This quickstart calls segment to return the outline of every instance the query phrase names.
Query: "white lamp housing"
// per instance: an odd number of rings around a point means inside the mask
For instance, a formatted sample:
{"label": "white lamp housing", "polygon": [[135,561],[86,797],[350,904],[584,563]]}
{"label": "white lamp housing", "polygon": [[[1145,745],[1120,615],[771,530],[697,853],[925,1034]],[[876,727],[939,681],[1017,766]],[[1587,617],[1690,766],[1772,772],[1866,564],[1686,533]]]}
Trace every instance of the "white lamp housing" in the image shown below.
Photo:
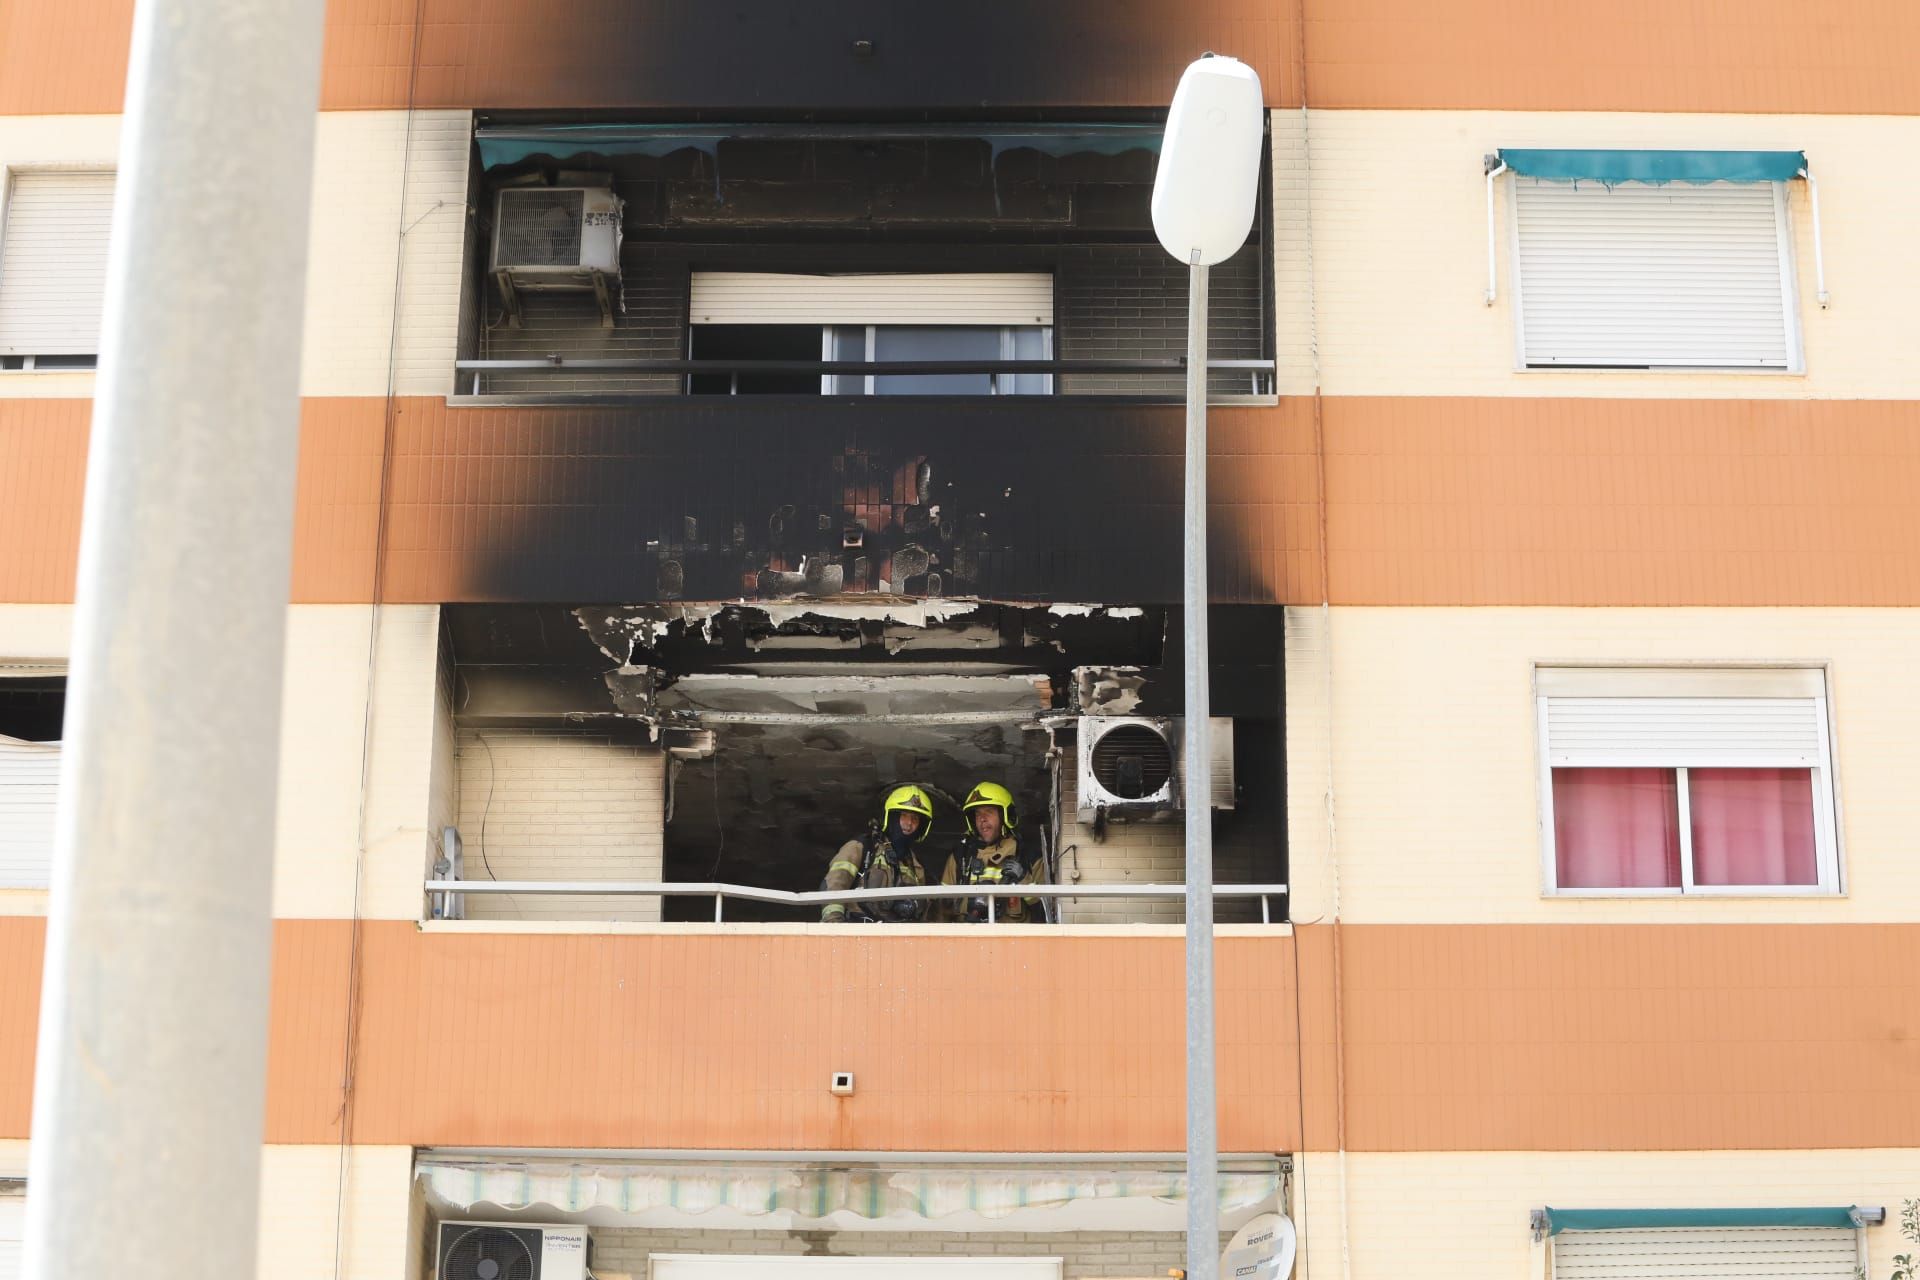
{"label": "white lamp housing", "polygon": [[1245,244],[1257,209],[1265,105],[1258,75],[1251,67],[1231,57],[1208,55],[1187,66],[1174,95],[1161,150],[1151,202],[1152,222],[1161,245],[1182,264],[1212,266],[1229,258]]}

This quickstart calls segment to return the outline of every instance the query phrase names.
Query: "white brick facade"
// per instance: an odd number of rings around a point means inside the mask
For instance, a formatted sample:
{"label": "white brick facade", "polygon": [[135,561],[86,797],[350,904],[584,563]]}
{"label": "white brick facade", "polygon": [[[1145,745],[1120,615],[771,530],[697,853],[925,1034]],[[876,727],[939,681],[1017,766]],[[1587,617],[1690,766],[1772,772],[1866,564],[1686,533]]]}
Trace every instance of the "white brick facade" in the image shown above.
{"label": "white brick facade", "polygon": [[[654,880],[661,879],[665,806],[664,756],[654,748],[616,743],[603,734],[487,729],[459,732],[459,824],[465,850],[465,876],[473,880]],[[604,897],[549,897],[468,895],[468,919],[658,921],[659,899]]]}

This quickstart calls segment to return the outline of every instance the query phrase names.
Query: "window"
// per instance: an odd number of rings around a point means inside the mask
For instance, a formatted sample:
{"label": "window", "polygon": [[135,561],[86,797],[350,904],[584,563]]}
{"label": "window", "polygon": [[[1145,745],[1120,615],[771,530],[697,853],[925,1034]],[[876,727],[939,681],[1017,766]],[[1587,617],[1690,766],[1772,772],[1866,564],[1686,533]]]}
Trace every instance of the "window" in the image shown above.
{"label": "window", "polygon": [[1836,893],[1839,887],[1824,674],[1816,669],[1729,670],[1540,668],[1535,679],[1543,761],[1541,785],[1546,886],[1558,894]]}
{"label": "window", "polygon": [[0,888],[46,888],[49,877],[65,695],[65,677],[44,672],[21,675],[0,668]]}
{"label": "window", "polygon": [[1787,203],[1784,182],[1619,182],[1550,180],[1516,173],[1512,178],[1513,244],[1518,361],[1525,368],[1786,370],[1802,370]]}
{"label": "window", "polygon": [[1859,1259],[1857,1227],[1675,1225],[1640,1229],[1568,1230],[1553,1237],[1553,1280],[1625,1280],[1652,1275],[1685,1276],[1706,1280],[1748,1280],[1762,1276],[1794,1280],[1854,1280]]}
{"label": "window", "polygon": [[21,1274],[25,1218],[25,1197],[13,1189],[19,1183],[0,1179],[0,1280],[13,1280]]}
{"label": "window", "polygon": [[92,367],[98,348],[114,187],[114,173],[97,171],[14,172],[8,185],[0,239],[0,369],[25,371]]}
{"label": "window", "polygon": [[[692,277],[690,355],[695,360],[902,362],[983,362],[1050,359],[1052,350],[1053,278],[1037,273],[794,275],[695,271]],[[1052,393],[1052,375],[981,370],[949,373],[887,374],[731,371],[691,376],[688,387],[693,394],[988,395]]]}

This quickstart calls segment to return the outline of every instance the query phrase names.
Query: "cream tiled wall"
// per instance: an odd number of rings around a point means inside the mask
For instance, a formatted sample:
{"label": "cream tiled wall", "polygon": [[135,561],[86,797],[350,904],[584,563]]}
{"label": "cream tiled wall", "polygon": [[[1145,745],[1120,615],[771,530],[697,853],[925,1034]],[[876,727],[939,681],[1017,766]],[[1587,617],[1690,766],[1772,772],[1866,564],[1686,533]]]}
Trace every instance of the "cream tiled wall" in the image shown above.
{"label": "cream tiled wall", "polygon": [[[301,390],[307,396],[382,396],[388,393],[391,350],[394,390],[401,395],[445,394],[452,391],[465,230],[471,112],[459,111],[321,112],[316,128],[314,186],[308,254]],[[53,167],[116,167],[119,116],[0,117],[0,169]],[[85,373],[10,373],[0,377],[0,396],[89,396],[94,375]],[[394,326],[398,250],[404,239],[406,250],[399,284],[399,325]]]}
{"label": "cream tiled wall", "polygon": [[[412,1205],[412,1149],[408,1147],[310,1145],[266,1145],[262,1150],[257,1277],[261,1280],[400,1280],[418,1275],[409,1240]],[[27,1172],[27,1141],[0,1140],[0,1177],[21,1177]]]}
{"label": "cream tiled wall", "polygon": [[[1871,1280],[1885,1277],[1892,1253],[1913,1249],[1897,1232],[1901,1201],[1920,1196],[1920,1152],[1909,1149],[1708,1152],[1573,1153],[1539,1152],[1348,1153],[1342,1189],[1341,1156],[1312,1152],[1296,1157],[1295,1214],[1301,1238],[1297,1280],[1389,1280],[1413,1269],[1436,1280],[1540,1280],[1544,1257],[1532,1247],[1527,1214],[1540,1207],[1753,1207],[1815,1205],[1886,1207],[1888,1224],[1867,1230]],[[1343,1197],[1350,1233],[1341,1233]]]}
{"label": "cream tiled wall", "polygon": [[[1276,295],[1282,392],[1311,391],[1314,368],[1297,335],[1316,337],[1321,387],[1329,395],[1456,395],[1768,398],[1908,398],[1920,391],[1920,377],[1906,353],[1908,298],[1920,276],[1920,240],[1909,232],[1907,211],[1920,201],[1920,173],[1884,160],[1920,149],[1920,119],[1903,117],[1433,111],[1274,112]],[[1485,306],[1487,252],[1483,156],[1504,147],[1804,150],[1820,187],[1829,310],[1815,303],[1813,239],[1807,184],[1788,183],[1806,358],[1806,375],[1543,371],[1515,372],[1505,181],[1496,185],[1498,300]],[[1309,176],[1311,219],[1305,231],[1289,224]]]}
{"label": "cream tiled wall", "polygon": [[[363,743],[370,743],[365,820],[367,851],[359,888],[361,914],[376,918],[417,919],[429,853],[429,803],[436,735],[437,606],[382,605],[378,649],[371,648],[374,610],[366,605],[297,605],[288,610],[275,863],[274,914],[294,918],[343,918],[353,914],[357,857],[361,840]],[[72,606],[0,605],[0,657],[65,659],[69,649]],[[0,890],[0,914],[39,914],[45,910],[45,894],[37,891]],[[377,653],[372,721],[368,721],[369,653]]]}
{"label": "cream tiled wall", "polygon": [[341,1148],[331,1145],[270,1145],[263,1148],[258,1280],[400,1280],[415,1273],[409,1235],[412,1198],[412,1148],[401,1146],[353,1146],[346,1149],[344,1167]]}
{"label": "cream tiled wall", "polygon": [[[1093,827],[1076,821],[1078,802],[1072,768],[1062,770],[1060,785],[1059,881],[1063,884],[1181,884],[1184,880],[1184,822],[1178,819],[1162,822],[1114,822],[1107,824],[1103,838],[1096,838]],[[1060,921],[1069,924],[1125,923],[1179,923],[1185,916],[1179,899],[1062,899]]]}
{"label": "cream tiled wall", "polygon": [[[401,395],[448,394],[452,389],[464,241],[471,114],[464,111],[322,113],[317,138],[301,393],[311,396],[379,396],[387,393],[389,345],[393,344],[395,391]],[[394,328],[396,251],[403,241],[406,249],[399,286],[399,326]]]}
{"label": "cream tiled wall", "polygon": [[[1332,837],[1338,852],[1340,916],[1352,923],[1819,922],[1909,921],[1920,917],[1920,873],[1912,801],[1920,748],[1913,726],[1920,717],[1920,611],[1893,609],[1790,609],[1333,608],[1326,639],[1317,607],[1288,609],[1288,648],[1289,732],[1291,870],[1296,921],[1327,915],[1334,867],[1328,858],[1329,824],[1314,790],[1329,768],[1326,722],[1314,716],[1331,714]],[[1560,662],[1828,662],[1844,896],[1820,898],[1580,899],[1542,896],[1533,665]],[[1317,712],[1312,702],[1331,653],[1331,708]]]}
{"label": "cream tiled wall", "polygon": [[[466,879],[651,881],[662,878],[666,797],[664,755],[654,748],[610,741],[604,734],[466,728],[458,739],[459,807]],[[467,919],[656,921],[661,917],[658,897],[467,895]]]}

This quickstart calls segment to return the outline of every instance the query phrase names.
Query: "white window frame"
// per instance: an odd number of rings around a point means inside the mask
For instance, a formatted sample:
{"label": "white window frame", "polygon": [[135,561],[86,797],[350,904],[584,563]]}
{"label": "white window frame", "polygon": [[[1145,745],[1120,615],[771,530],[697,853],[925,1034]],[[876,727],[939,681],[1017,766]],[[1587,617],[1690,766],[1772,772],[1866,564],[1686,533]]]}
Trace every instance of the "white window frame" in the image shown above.
{"label": "white window frame", "polygon": [[1521,268],[1519,186],[1522,175],[1510,172],[1506,175],[1507,231],[1512,306],[1512,348],[1514,372],[1529,374],[1663,374],[1741,374],[1759,376],[1805,376],[1805,354],[1790,211],[1785,181],[1767,183],[1773,188],[1776,248],[1779,255],[1788,359],[1786,366],[1665,364],[1608,366],[1532,364],[1527,362],[1525,332],[1525,279]]}
{"label": "white window frame", "polygon": [[[117,165],[111,161],[100,162],[54,163],[11,166],[0,169],[0,259],[3,259],[17,181],[23,177],[50,176],[57,175],[75,177],[104,174],[112,176],[117,184]],[[96,328],[95,349],[92,353],[19,353],[6,359],[18,359],[21,363],[16,367],[8,367],[5,361],[0,361],[0,376],[68,373],[92,374],[96,370],[102,336]],[[80,355],[91,355],[95,361],[93,365],[52,364],[43,368],[37,363],[43,355],[53,359],[70,359]]]}
{"label": "white window frame", "polygon": [[[1537,788],[1543,896],[1565,898],[1789,897],[1826,898],[1844,895],[1831,704],[1825,665],[1800,663],[1763,666],[1596,666],[1542,662],[1534,670],[1535,728],[1538,761]],[[1642,755],[1615,757],[1595,755],[1559,767],[1623,767],[1668,768],[1675,770],[1682,884],[1678,887],[1559,887],[1552,778],[1556,762],[1549,734],[1548,704],[1551,697],[1813,697],[1821,763],[1813,766],[1797,761],[1772,764],[1749,757],[1718,764],[1655,764]],[[1817,882],[1813,885],[1700,885],[1695,883],[1687,774],[1689,767],[1810,767],[1813,796]],[[1804,682],[1806,687],[1787,692],[1787,686]],[[1593,692],[1571,692],[1586,685]]]}
{"label": "white window frame", "polygon": [[[836,329],[865,328],[864,361],[875,362],[877,355],[877,331],[886,328],[912,327],[957,328],[965,327],[992,328],[996,326],[864,324],[849,324],[822,325],[821,334],[822,360],[834,360],[833,340]],[[1053,325],[998,325],[1000,360],[1016,359],[1016,330],[1037,329],[1042,334],[1044,349],[1042,359],[1053,359]],[[1050,395],[1056,390],[1053,375],[1044,373],[1045,383],[1043,391],[1020,393],[1003,390],[1001,384],[1002,377],[1014,378],[1027,375],[990,372],[988,395],[996,396],[1017,394],[1034,397]],[[916,376],[868,373],[863,379],[861,396],[876,396],[876,378],[880,376]],[[821,395],[845,394],[834,389],[835,379],[851,375],[822,374],[821,379]]]}

